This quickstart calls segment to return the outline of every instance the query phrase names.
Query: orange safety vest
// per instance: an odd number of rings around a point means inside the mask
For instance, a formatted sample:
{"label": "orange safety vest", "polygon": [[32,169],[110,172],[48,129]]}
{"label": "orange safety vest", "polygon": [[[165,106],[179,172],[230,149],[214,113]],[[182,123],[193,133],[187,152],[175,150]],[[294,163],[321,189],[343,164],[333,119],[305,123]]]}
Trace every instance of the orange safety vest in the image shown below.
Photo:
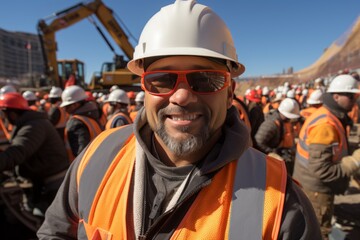
{"label": "orange safety vest", "polygon": [[29,106],[30,109],[34,111],[38,111],[39,110],[38,106],[34,105]]}
{"label": "orange safety vest", "polygon": [[[102,130],[97,122],[93,119],[89,117],[78,115],[72,115],[71,118],[75,118],[79,120],[85,124],[89,132],[90,136],[90,141],[92,140],[98,135],[102,132]],[[75,158],[77,156],[74,156],[73,152],[72,152],[68,137],[68,132],[66,127],[65,129],[64,136],[65,144],[70,162],[72,162]]]}
{"label": "orange safety vest", "polygon": [[131,124],[132,123],[132,119],[130,117],[125,114],[121,112],[117,112],[119,113],[114,114],[107,122],[105,126],[105,130],[107,130],[111,128],[112,128],[116,127],[114,125],[116,120],[120,117],[126,118],[124,119],[129,123],[127,124]]}
{"label": "orange safety vest", "polygon": [[295,142],[294,141],[295,135],[293,125],[289,122],[282,122],[282,124],[281,125],[280,120],[275,120],[275,123],[278,127],[282,133],[281,140],[278,146],[276,147],[281,148],[291,148],[295,146]]}
{"label": "orange safety vest", "polygon": [[348,114],[348,116],[352,119],[353,123],[358,123],[359,119],[358,118],[359,111],[359,107],[357,103],[355,103],[352,109]]}
{"label": "orange safety vest", "polygon": [[299,137],[299,141],[297,145],[296,158],[302,166],[307,166],[309,157],[309,146],[313,139],[309,139],[309,135],[312,129],[317,126],[327,124],[332,125],[336,129],[338,138],[336,142],[331,143],[333,152],[333,162],[341,161],[341,158],[348,155],[348,145],[346,137],[346,133],[341,123],[337,117],[332,114],[329,110],[324,107],[321,107],[311,115],[305,122],[301,129]]}
{"label": "orange safety vest", "polygon": [[55,128],[63,128],[65,127],[67,122],[69,118],[69,114],[66,112],[65,108],[57,107],[59,109],[60,113],[60,118],[58,122],[55,126]]}
{"label": "orange safety vest", "polygon": [[130,114],[130,118],[131,118],[133,122],[135,121],[138,111],[134,111],[129,113]]}
{"label": "orange safety vest", "polygon": [[310,107],[306,108],[300,111],[300,115],[305,118],[309,117],[313,112],[315,112],[318,108],[313,107]]}
{"label": "orange safety vest", "polygon": [[233,99],[232,104],[234,106],[237,108],[240,115],[240,118],[245,124],[248,128],[249,129],[251,129],[251,125],[248,114],[246,110],[237,100]]}
{"label": "orange safety vest", "polygon": [[[243,154],[239,160],[235,160],[225,166],[215,174],[210,184],[206,186],[201,190],[177,227],[170,239],[278,239],[285,197],[287,174],[284,162],[267,156],[249,147]],[[134,239],[134,230],[132,224],[127,222],[128,215],[132,215],[132,204],[129,200],[132,193],[133,179],[136,151],[136,140],[130,126],[111,129],[100,134],[90,145],[84,154],[77,171],[77,185],[79,200],[78,204],[80,216],[78,231],[86,234],[87,239]],[[119,139],[127,139],[120,143]]]}

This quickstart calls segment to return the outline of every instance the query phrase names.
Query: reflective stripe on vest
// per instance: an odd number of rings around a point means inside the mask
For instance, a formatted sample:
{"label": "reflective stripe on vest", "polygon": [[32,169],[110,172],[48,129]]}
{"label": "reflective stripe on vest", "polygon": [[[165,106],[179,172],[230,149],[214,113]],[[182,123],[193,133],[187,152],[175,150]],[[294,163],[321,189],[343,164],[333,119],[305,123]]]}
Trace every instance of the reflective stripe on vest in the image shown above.
{"label": "reflective stripe on vest", "polygon": [[[78,115],[72,115],[71,118],[74,118],[79,120],[84,124],[85,124],[89,132],[90,137],[90,141],[92,140],[98,135],[102,132],[102,130],[97,122],[93,119],[89,117]],[[68,136],[68,132],[67,128],[65,128],[64,137],[65,142],[65,146],[67,150],[68,156],[70,161],[72,161],[74,160],[76,156],[73,155],[69,141]]]}
{"label": "reflective stripe on vest", "polygon": [[309,141],[308,136],[312,128],[317,125],[326,123],[332,125],[336,130],[340,138],[338,143],[333,143],[333,162],[340,161],[342,157],[348,155],[348,148],[346,136],[345,131],[339,119],[332,114],[325,107],[321,107],[311,115],[305,122],[301,129],[299,137],[299,141],[297,145],[296,158],[302,166],[307,166],[309,157]]}
{"label": "reflective stripe on vest", "polygon": [[[214,235],[218,239],[277,239],[280,226],[285,193],[287,175],[284,163],[275,159],[268,157],[250,147],[238,161],[234,161],[222,168],[213,178],[211,184],[203,188],[200,192],[175,231],[171,239],[203,239]],[[127,239],[134,234],[132,228],[128,234],[128,227],[126,223],[127,219],[128,200],[131,187],[135,160],[135,138],[130,124],[123,127],[108,130],[99,135],[90,145],[84,155],[77,172],[77,179],[79,195],[79,206],[80,220],[78,234],[84,233],[89,240],[100,236],[109,239]],[[217,199],[217,201],[207,201],[210,199]]]}
{"label": "reflective stripe on vest", "polygon": [[125,119],[125,121],[128,122],[124,125],[131,124],[132,122],[132,121],[129,116],[128,116],[125,114],[121,112],[117,112],[119,113],[114,114],[107,122],[105,126],[105,130],[116,127],[115,124],[118,119]]}

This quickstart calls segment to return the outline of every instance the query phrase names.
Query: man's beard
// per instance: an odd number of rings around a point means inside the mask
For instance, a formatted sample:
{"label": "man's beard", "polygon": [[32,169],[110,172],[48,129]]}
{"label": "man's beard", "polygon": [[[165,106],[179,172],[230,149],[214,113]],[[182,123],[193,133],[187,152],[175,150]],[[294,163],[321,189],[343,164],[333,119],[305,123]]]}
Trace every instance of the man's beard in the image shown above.
{"label": "man's beard", "polygon": [[[210,136],[209,121],[210,123],[210,112],[206,111],[202,117],[205,119],[205,123],[195,134],[189,133],[189,127],[183,127],[179,130],[189,135],[188,139],[178,140],[167,133],[164,123],[165,118],[169,111],[165,109],[161,109],[158,113],[159,124],[154,131],[161,139],[164,143],[177,157],[186,156],[199,150],[205,145]],[[182,109],[182,110],[176,112],[188,112]]]}

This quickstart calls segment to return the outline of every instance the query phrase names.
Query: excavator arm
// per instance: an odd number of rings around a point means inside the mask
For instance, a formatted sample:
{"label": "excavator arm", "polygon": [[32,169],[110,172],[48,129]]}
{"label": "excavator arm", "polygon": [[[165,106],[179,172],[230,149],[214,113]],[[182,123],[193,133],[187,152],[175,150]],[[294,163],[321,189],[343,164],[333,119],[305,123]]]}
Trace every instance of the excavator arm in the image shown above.
{"label": "excavator arm", "polygon": [[[55,35],[56,32],[72,25],[86,18],[89,18],[95,15],[127,57],[127,58],[132,60],[134,49],[125,33],[114,17],[112,10],[103,4],[102,0],[96,0],[86,4],[80,3],[71,7],[53,14],[51,17],[53,19],[48,25],[45,19],[40,20],[38,23],[38,31],[46,65],[46,73],[57,86],[62,86],[59,77],[59,72],[57,64],[57,55],[56,57],[57,45]],[[108,45],[112,48],[101,31],[98,29],[106,41]]]}

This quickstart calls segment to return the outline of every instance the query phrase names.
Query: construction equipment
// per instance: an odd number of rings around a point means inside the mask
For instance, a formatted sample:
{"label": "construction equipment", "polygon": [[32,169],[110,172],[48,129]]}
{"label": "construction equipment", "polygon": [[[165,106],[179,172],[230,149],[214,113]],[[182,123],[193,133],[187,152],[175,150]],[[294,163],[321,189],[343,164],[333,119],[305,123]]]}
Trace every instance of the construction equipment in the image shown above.
{"label": "construction equipment", "polygon": [[[114,49],[94,20],[93,16],[97,17],[116,43],[124,53],[128,59],[132,59],[134,50],[125,33],[114,17],[113,11],[109,8],[100,0],[95,0],[88,3],[80,3],[66,9],[53,14],[51,17],[52,21],[48,24],[45,22],[50,19],[43,19],[38,22],[38,31],[43,51],[46,64],[46,72],[56,86],[63,87],[63,81],[56,56],[57,46],[55,38],[55,33],[60,30],[68,27],[86,18],[94,25],[107,44],[114,53],[115,57],[113,62],[109,62],[103,63],[100,74],[94,74],[89,87],[91,89],[107,89],[116,84],[122,86],[127,86],[135,85],[140,83],[140,78],[133,74],[126,68],[127,62],[124,57],[116,54]],[[81,67],[79,68],[74,64],[70,71],[79,78],[78,85],[83,85],[83,78],[81,79],[79,74]],[[59,65],[64,67],[64,63]]]}

